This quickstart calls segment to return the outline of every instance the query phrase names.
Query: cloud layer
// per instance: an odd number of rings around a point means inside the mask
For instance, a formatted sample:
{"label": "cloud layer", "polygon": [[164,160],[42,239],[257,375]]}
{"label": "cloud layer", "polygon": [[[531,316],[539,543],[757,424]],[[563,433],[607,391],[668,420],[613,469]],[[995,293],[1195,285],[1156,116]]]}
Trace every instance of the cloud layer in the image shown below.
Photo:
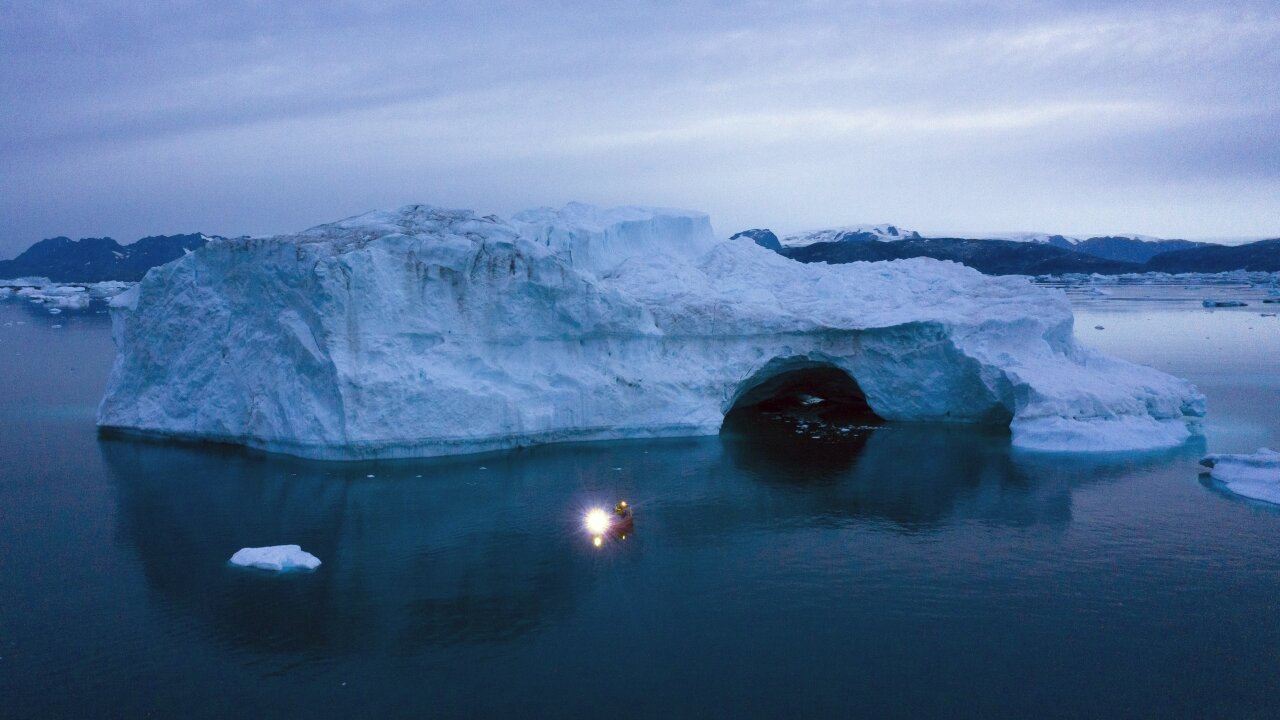
{"label": "cloud layer", "polygon": [[1072,233],[1133,231],[1168,236],[1280,235],[1280,11],[1274,3],[951,2],[629,3],[435,3],[372,2],[298,6],[228,0],[211,12],[207,3],[0,3],[0,168],[0,257],[48,235],[111,235],[127,241],[144,234],[200,230],[232,234],[288,231],[369,209],[420,201],[500,212],[570,200],[677,205],[708,210],[721,234],[760,224],[784,230],[854,222],[892,222],[934,233],[1033,228]]}

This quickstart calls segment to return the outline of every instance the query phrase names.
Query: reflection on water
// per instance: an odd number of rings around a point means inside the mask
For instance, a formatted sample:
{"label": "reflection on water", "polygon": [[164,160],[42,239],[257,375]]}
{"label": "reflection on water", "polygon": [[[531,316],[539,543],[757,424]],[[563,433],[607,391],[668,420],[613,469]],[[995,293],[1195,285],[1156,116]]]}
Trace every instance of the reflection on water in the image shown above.
{"label": "reflection on water", "polygon": [[[1199,479],[1202,443],[1156,454],[1077,457],[1016,452],[1000,428],[847,424],[849,432],[795,426],[770,436],[727,428],[720,438],[572,445],[431,461],[312,463],[219,447],[98,439],[91,419],[111,358],[107,327],[99,321],[56,329],[9,304],[0,304],[0,602],[0,717],[226,717],[572,716],[606,712],[612,717],[1270,717],[1280,702],[1280,680],[1251,670],[1270,666],[1280,642],[1273,600],[1280,585],[1279,512],[1206,491]],[[1081,331],[1130,359],[1151,358],[1197,382],[1209,397],[1208,440],[1216,452],[1280,445],[1280,385],[1275,336],[1254,317],[1193,308],[1175,318],[1131,302],[1132,311],[1082,312]],[[325,561],[317,572],[284,577],[227,567],[239,547],[296,542]],[[595,549],[582,523],[586,511],[624,498],[635,506],[635,534]]]}
{"label": "reflection on water", "polygon": [[[586,575],[576,571],[573,543],[546,502],[520,490],[530,476],[496,471],[463,482],[456,477],[457,466],[416,467],[328,466],[257,456],[239,450],[102,440],[102,454],[118,491],[121,541],[139,553],[151,588],[206,620],[230,642],[278,650],[350,651],[371,644],[419,645],[511,639],[566,611]],[[239,547],[298,543],[325,563],[317,573],[280,577],[228,567],[225,560]]]}
{"label": "reflection on water", "polygon": [[[511,641],[564,617],[599,578],[591,564],[639,562],[655,537],[665,546],[712,545],[751,531],[866,523],[893,531],[917,532],[970,521],[1018,527],[1064,525],[1071,520],[1072,488],[1133,471],[1135,464],[1168,462],[1168,455],[1124,462],[1051,459],[1011,454],[1006,431],[964,426],[888,425],[841,444],[794,440],[781,447],[748,434],[680,441],[573,445],[467,458],[366,464],[315,463],[226,448],[102,439],[99,446],[119,499],[119,541],[139,555],[148,582],[161,601],[198,617],[224,640],[251,649],[312,653],[353,652],[372,646],[405,650],[422,646]],[[582,509],[623,495],[634,498],[642,534],[602,548],[604,558],[594,558],[582,527]],[[317,573],[282,577],[230,568],[225,561],[239,547],[297,543],[324,562]]]}

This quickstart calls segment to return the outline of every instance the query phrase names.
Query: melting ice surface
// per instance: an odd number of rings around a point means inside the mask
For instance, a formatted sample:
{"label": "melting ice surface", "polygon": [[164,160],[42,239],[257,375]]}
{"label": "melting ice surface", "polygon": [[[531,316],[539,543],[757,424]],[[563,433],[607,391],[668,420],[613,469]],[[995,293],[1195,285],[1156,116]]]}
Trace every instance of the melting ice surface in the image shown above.
{"label": "melting ice surface", "polygon": [[802,393],[839,375],[876,416],[889,421],[977,423],[1008,427],[1017,448],[1061,452],[1145,450],[1178,446],[1198,431],[1205,400],[1190,382],[1099,353],[1077,341],[1066,297],[1017,277],[989,277],[957,264],[924,259],[839,265],[797,263],[747,241],[716,242],[707,215],[690,211],[630,207],[605,209],[573,204],[518,213],[510,220],[420,205],[362,215],[286,237],[218,240],[154,272],[113,302],[118,356],[98,413],[102,427],[150,435],[221,441],[312,458],[359,459],[448,455],[575,440],[715,435],[733,410],[783,388]]}

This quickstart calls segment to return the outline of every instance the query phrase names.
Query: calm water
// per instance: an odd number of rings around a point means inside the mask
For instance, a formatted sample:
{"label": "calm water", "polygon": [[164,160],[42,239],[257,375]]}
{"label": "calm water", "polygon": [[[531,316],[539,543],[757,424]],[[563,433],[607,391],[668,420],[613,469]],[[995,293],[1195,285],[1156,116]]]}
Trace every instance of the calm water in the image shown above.
{"label": "calm water", "polygon": [[[1280,510],[1224,495],[1199,480],[1199,454],[1280,446],[1280,320],[1258,314],[1272,305],[1206,312],[1196,294],[1156,289],[1153,296],[1079,297],[1078,332],[1090,344],[1191,378],[1211,400],[1205,441],[1167,453],[1076,458],[1014,453],[1004,432],[970,428],[886,426],[844,446],[732,438],[580,445],[435,461],[326,465],[216,448],[98,439],[91,419],[112,355],[107,316],[91,311],[51,316],[18,300],[0,304],[0,717],[536,716],[637,717],[1275,717],[1280,714]],[[325,562],[315,574],[277,577],[229,568],[225,560],[241,546],[298,542]],[[597,550],[580,528],[584,510],[620,497],[635,504],[637,532]],[[1259,296],[1245,287],[1213,293]]]}

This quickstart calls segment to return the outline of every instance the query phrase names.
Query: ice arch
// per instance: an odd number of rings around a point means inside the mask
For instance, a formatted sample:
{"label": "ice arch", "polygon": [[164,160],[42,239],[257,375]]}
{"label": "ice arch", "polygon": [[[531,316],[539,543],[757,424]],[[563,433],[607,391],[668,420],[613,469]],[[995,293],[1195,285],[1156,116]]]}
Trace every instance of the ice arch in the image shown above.
{"label": "ice arch", "polygon": [[725,425],[730,424],[735,414],[758,411],[788,411],[821,404],[825,409],[838,409],[842,414],[877,421],[881,419],[869,406],[864,393],[854,377],[833,362],[803,357],[775,358],[739,385],[730,402],[725,417]]}
{"label": "ice arch", "polygon": [[1034,450],[1097,451],[1153,449],[1178,445],[1199,429],[1205,398],[1186,381],[1098,354],[1074,341],[1072,312],[1065,296],[1014,277],[987,277],[961,265],[924,259],[840,265],[800,264],[749,242],[717,242],[707,215],[674,209],[570,207],[523,212],[512,222],[463,210],[414,205],[392,212],[374,212],[283,237],[224,239],[149,272],[141,283],[111,301],[118,354],[96,419],[103,430],[234,443],[314,458],[357,459],[444,455],[567,441],[716,434],[730,409],[813,387],[861,397],[886,421],[1005,423],[1015,446]]}

